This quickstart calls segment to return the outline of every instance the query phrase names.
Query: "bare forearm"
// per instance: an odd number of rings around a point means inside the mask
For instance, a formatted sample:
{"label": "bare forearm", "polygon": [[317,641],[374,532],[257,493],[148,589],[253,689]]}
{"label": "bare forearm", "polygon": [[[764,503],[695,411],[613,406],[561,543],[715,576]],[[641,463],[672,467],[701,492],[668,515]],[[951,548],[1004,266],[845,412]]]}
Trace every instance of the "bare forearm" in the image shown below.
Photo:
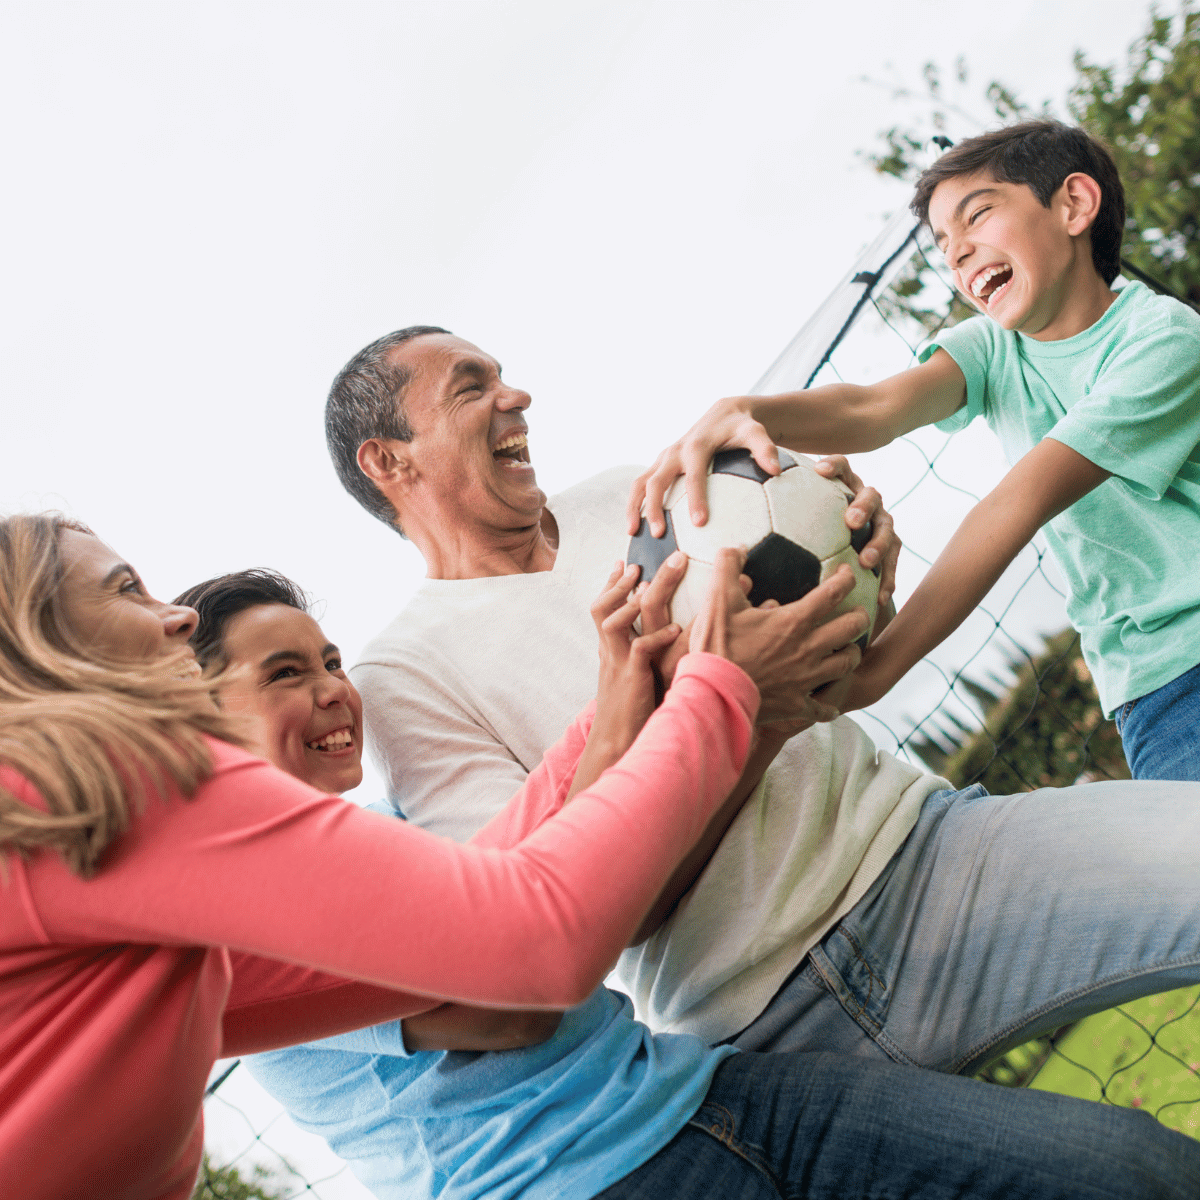
{"label": "bare forearm", "polygon": [[633,743],[639,730],[630,728],[617,732],[605,733],[594,726],[580,757],[566,800],[571,800],[575,795],[589,787],[610,767],[616,764]]}
{"label": "bare forearm", "polygon": [[851,453],[872,450],[884,445],[903,432],[875,389],[841,383],[767,397],[750,397],[749,410],[754,419],[761,423],[776,444],[804,453]]}
{"label": "bare forearm", "polygon": [[450,1003],[402,1020],[402,1027],[405,1046],[410,1052],[441,1050],[482,1051],[515,1049],[543,1043],[555,1034],[561,1019],[562,1013],[542,1010],[534,1011],[495,1010]]}
{"label": "bare forearm", "polygon": [[710,821],[699,841],[670,878],[631,940],[631,945],[637,945],[656,932],[703,870],[733,821],[753,792],[787,739],[770,731],[761,729],[756,732],[754,745],[742,774],[726,801]]}
{"label": "bare forearm", "polygon": [[912,596],[872,644],[857,672],[865,703],[871,703],[886,693],[907,671],[952,633],[981,601],[1038,527],[1032,517],[1024,521],[1005,519],[1006,514],[997,511],[1001,504],[994,495],[985,498],[970,512]]}
{"label": "bare forearm", "polygon": [[869,649],[857,671],[852,701],[847,707],[862,707],[879,698],[920,659],[950,634],[981,601],[1019,551],[1045,523],[1105,481],[1110,473],[1050,436],[1024,456],[989,495],[972,509],[909,601]]}

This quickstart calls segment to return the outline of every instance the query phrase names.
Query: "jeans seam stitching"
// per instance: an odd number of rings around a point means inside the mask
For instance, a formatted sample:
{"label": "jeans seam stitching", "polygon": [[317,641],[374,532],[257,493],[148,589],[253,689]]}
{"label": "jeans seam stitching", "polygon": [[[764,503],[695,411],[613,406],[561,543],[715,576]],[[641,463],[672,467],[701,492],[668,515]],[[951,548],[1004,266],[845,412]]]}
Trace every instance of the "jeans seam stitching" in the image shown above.
{"label": "jeans seam stitching", "polygon": [[[816,956],[810,956],[810,961],[835,999],[853,1020],[867,1031],[873,1041],[882,1034],[882,1028],[866,1010],[842,977],[837,967],[830,961],[830,970],[837,978],[837,983],[830,979]],[[845,934],[849,940],[849,934]]]}
{"label": "jeans seam stitching", "polygon": [[853,1018],[859,1015],[874,1029],[876,1035],[881,1032],[883,1027],[868,1011],[867,1006],[873,998],[877,987],[881,996],[884,990],[883,983],[878,977],[865,956],[862,943],[850,929],[840,931],[850,945],[856,962],[860,964],[870,983],[865,1000],[860,999],[857,995],[853,994],[843,978],[842,982],[859,1013],[850,1012]]}
{"label": "jeans seam stitching", "polygon": [[972,1048],[970,1052],[957,1059],[948,1069],[948,1073],[959,1074],[965,1065],[984,1054],[991,1047],[1001,1042],[1028,1021],[1061,1006],[1064,1002],[1084,997],[1112,983],[1134,978],[1164,969],[1200,965],[1200,953],[1177,960],[1167,960],[1152,967],[1126,970],[1094,981],[1087,986],[1059,995],[1056,999],[1026,1013],[1021,1020],[1012,1022],[986,1041]]}
{"label": "jeans seam stitching", "polygon": [[[706,1102],[687,1123],[692,1126],[740,1158],[760,1174],[767,1178],[777,1193],[783,1195],[779,1180],[773,1171],[766,1165],[765,1156],[761,1148],[748,1143],[744,1146],[735,1139],[736,1121],[731,1110],[718,1102]],[[715,1122],[711,1125],[704,1122],[703,1115],[706,1111],[720,1115],[722,1120],[719,1132]]]}

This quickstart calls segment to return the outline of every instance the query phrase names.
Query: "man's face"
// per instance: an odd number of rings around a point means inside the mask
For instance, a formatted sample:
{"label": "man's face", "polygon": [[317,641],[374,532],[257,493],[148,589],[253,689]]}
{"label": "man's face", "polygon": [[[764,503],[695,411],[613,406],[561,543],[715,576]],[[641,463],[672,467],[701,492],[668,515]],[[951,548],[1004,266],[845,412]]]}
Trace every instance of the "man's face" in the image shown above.
{"label": "man's face", "polygon": [[413,377],[404,392],[404,411],[414,435],[404,452],[416,471],[417,485],[412,501],[426,510],[432,504],[457,523],[468,521],[501,530],[526,528],[539,522],[545,500],[529,458],[523,412],[532,401],[528,393],[502,382],[500,363],[473,345],[449,334],[420,335],[392,351],[391,362],[408,367]]}
{"label": "man's face", "polygon": [[1058,204],[1061,188],[1046,209],[1027,185],[998,182],[986,171],[942,181],[933,192],[929,208],[929,221],[934,237],[953,273],[956,285],[969,302],[1008,329],[1035,336],[1057,315],[1068,289],[1068,274],[1081,250],[1090,257],[1090,240],[1074,238],[1066,231],[1062,205]]}

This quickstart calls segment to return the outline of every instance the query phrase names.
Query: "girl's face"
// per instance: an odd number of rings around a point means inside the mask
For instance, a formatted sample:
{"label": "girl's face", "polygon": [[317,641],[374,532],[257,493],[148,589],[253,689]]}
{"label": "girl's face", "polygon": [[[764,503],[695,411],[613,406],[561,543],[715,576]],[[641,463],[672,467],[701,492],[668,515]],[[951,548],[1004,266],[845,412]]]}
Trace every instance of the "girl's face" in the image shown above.
{"label": "girl's face", "polygon": [[189,607],[162,603],[150,596],[135,569],[95,536],[64,528],[60,533],[60,552],[65,572],[59,598],[65,618],[85,647],[108,659],[143,661],[187,650],[187,642],[197,624],[197,614]]}
{"label": "girl's face", "polygon": [[338,794],[357,785],[362,779],[362,709],[360,697],[343,670],[338,649],[325,638],[317,622],[304,612],[282,604],[262,604],[242,611],[227,621],[222,646],[231,672],[238,668],[238,674],[220,689],[224,709],[247,716],[257,752],[281,769],[324,792]]}

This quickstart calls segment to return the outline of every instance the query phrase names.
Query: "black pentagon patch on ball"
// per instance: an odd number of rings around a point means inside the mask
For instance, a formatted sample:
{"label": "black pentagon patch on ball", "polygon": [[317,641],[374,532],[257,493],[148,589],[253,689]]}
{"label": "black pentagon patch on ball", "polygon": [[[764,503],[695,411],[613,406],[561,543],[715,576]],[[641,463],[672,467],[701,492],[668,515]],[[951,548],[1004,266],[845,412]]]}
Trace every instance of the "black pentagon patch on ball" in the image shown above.
{"label": "black pentagon patch on ball", "polygon": [[[870,540],[873,532],[873,523],[869,521],[860,528],[851,532],[850,543],[856,553],[861,553]],[[870,569],[877,579],[881,573],[881,563]]]}
{"label": "black pentagon patch on ball", "polygon": [[743,571],[753,582],[749,597],[751,604],[757,606],[770,598],[784,604],[798,600],[820,582],[821,565],[816,556],[790,540],[772,532],[750,550]]}
{"label": "black pentagon patch on ball", "polygon": [[[712,474],[723,474],[739,476],[763,484],[773,477],[764,471],[757,463],[748,449],[731,449],[722,451],[714,455],[712,462]],[[786,470],[797,466],[796,459],[780,448],[777,452],[781,470]]]}
{"label": "black pentagon patch on ball", "polygon": [[637,531],[631,538],[627,553],[627,565],[638,564],[641,568],[639,582],[650,582],[668,556],[677,549],[677,545],[671,512],[665,510],[666,531],[662,537],[654,537],[651,533],[646,519],[642,517]]}

